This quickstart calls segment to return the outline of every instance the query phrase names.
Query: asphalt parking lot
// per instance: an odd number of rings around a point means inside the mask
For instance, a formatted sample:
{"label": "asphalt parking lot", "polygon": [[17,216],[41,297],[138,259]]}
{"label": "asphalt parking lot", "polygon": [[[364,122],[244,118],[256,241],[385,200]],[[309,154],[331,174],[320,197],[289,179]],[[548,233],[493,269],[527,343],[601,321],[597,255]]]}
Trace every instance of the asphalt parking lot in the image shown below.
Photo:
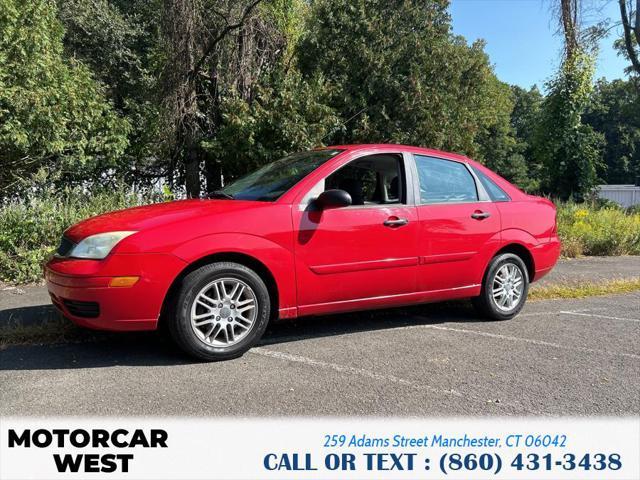
{"label": "asphalt parking lot", "polygon": [[406,416],[441,415],[638,415],[640,411],[640,291],[626,295],[585,299],[529,302],[522,314],[508,322],[481,322],[465,302],[438,304],[402,309],[304,319],[271,327],[261,345],[237,360],[219,363],[193,363],[155,334],[106,334],[69,344],[8,346],[0,351],[0,415],[261,415],[393,415]]}

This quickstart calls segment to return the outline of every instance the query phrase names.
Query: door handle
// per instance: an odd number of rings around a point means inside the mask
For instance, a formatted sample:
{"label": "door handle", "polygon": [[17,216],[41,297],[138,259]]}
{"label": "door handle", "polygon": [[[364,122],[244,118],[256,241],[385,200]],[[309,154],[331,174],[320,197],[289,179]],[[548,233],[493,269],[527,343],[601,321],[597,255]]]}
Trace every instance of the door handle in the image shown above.
{"label": "door handle", "polygon": [[390,217],[390,218],[384,221],[382,225],[389,227],[396,227],[403,226],[409,223],[409,221],[405,218]]}
{"label": "door handle", "polygon": [[475,212],[471,214],[471,218],[478,220],[486,219],[486,218],[490,217],[491,214],[489,212],[475,211]]}

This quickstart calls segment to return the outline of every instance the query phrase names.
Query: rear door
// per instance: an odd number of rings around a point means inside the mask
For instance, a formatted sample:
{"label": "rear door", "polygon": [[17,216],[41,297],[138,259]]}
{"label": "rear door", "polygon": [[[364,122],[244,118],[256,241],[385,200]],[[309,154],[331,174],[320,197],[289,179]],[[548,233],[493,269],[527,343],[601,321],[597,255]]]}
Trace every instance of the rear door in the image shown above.
{"label": "rear door", "polygon": [[491,255],[500,242],[499,233],[501,228],[499,211],[465,162],[416,154],[414,166],[417,179],[417,208],[419,224],[418,247],[419,262],[417,283],[419,291],[427,291],[457,289],[474,289],[481,283],[484,270]]}

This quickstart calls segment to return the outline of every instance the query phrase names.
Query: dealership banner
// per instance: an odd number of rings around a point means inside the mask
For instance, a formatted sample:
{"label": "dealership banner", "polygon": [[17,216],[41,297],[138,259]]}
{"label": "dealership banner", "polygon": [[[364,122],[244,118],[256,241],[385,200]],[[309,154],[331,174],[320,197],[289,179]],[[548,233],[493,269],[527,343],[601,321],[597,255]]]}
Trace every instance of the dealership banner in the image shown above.
{"label": "dealership banner", "polygon": [[220,418],[72,418],[0,418],[0,479],[112,478],[143,479],[563,479],[640,479],[640,418],[580,418],[570,419],[486,418],[482,419],[330,418]]}

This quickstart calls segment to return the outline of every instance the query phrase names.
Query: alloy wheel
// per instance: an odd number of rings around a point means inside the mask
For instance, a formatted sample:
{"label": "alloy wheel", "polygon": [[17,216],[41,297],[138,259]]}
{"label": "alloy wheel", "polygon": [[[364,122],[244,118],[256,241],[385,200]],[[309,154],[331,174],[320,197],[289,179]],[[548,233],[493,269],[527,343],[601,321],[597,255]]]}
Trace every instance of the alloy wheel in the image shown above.
{"label": "alloy wheel", "polygon": [[255,322],[258,312],[258,304],[255,292],[248,284],[236,278],[227,277],[215,280],[202,288],[196,296],[191,308],[190,320],[193,331],[201,341],[210,346],[219,347],[228,347],[236,344],[246,337]]}
{"label": "alloy wheel", "polygon": [[523,273],[519,267],[513,263],[506,263],[499,268],[494,277],[492,284],[492,298],[494,303],[498,309],[504,312],[509,312],[515,309],[522,300],[525,285]]}

